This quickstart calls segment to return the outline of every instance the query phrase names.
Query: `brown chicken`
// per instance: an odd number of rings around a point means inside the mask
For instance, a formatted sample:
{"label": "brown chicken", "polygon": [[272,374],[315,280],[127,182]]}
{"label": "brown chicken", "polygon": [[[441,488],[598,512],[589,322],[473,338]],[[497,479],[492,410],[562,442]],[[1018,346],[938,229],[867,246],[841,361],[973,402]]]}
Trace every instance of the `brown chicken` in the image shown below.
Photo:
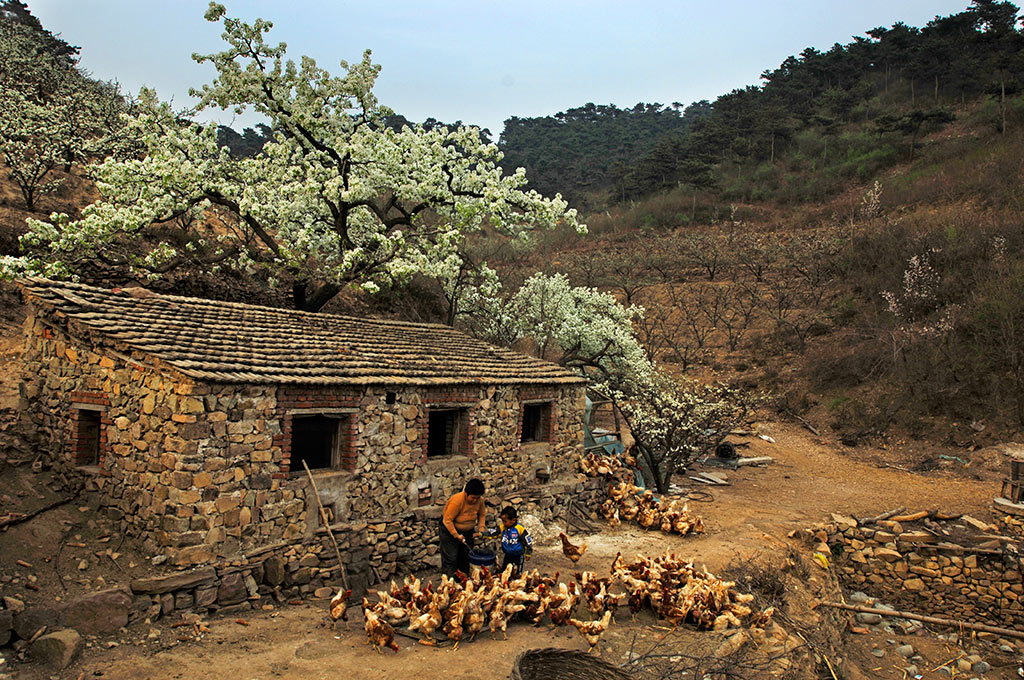
{"label": "brown chicken", "polygon": [[566,625],[569,619],[574,613],[580,597],[580,592],[575,581],[572,581],[568,587],[565,583],[559,583],[559,592],[551,595],[547,608],[549,612],[549,618],[552,624],[556,626]]}
{"label": "brown chicken", "polygon": [[339,619],[347,622],[347,600],[351,595],[351,589],[342,589],[331,599],[329,607],[329,614],[335,627]]}
{"label": "brown chicken", "polygon": [[409,631],[420,631],[426,638],[430,639],[434,631],[441,625],[442,619],[441,611],[438,607],[436,602],[431,602],[427,611],[410,622]]}
{"label": "brown chicken", "polygon": [[600,620],[583,622],[573,618],[569,618],[569,623],[574,626],[587,641],[590,646],[588,653],[596,647],[602,634],[606,631],[611,621],[611,611],[606,611],[604,615]]}
{"label": "brown chicken", "polygon": [[580,546],[572,544],[564,533],[560,531],[559,536],[562,543],[562,553],[575,565],[587,550],[587,545],[585,542]]}
{"label": "brown chicken", "polygon": [[381,620],[372,610],[367,599],[363,597],[363,607],[365,619],[364,628],[367,634],[368,642],[374,646],[375,651],[380,653],[382,647],[387,647],[396,652],[400,649],[393,639],[395,634],[393,628],[386,622]]}

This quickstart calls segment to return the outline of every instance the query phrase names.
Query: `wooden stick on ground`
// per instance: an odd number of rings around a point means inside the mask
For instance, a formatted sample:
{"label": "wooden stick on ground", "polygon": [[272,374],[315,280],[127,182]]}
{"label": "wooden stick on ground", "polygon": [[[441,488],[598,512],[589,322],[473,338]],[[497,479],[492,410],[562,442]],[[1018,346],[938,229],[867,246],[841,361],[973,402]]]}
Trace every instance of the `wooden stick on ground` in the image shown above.
{"label": "wooden stick on ground", "polygon": [[337,541],[330,526],[330,522],[323,505],[320,499],[318,490],[315,481],[305,460],[302,460],[303,466],[306,472],[311,485],[314,496],[317,502],[321,518],[333,545],[336,555],[343,585],[346,590],[349,589],[349,585],[346,572]]}
{"label": "wooden stick on ground", "polygon": [[857,612],[877,614],[886,617],[901,618],[957,628],[993,633],[998,635],[1020,639],[1024,639],[1024,631],[1020,631],[981,624],[969,623],[937,617],[921,615],[912,613],[836,603],[823,602],[821,606]]}
{"label": "wooden stick on ground", "polygon": [[896,515],[889,518],[889,521],[896,522],[909,522],[924,519],[933,516],[938,510],[926,510],[903,515]]}
{"label": "wooden stick on ground", "polygon": [[74,496],[56,500],[38,509],[25,514],[17,513],[13,514],[7,518],[0,521],[0,528],[5,528],[28,520],[44,512],[72,501]]}
{"label": "wooden stick on ground", "polygon": [[820,431],[815,428],[810,422],[798,415],[786,409],[783,413],[797,420],[807,429],[813,434],[817,436],[821,436]]}
{"label": "wooden stick on ground", "polygon": [[860,525],[865,525],[877,523],[879,521],[885,520],[906,510],[906,506],[902,506],[873,517],[858,520]]}

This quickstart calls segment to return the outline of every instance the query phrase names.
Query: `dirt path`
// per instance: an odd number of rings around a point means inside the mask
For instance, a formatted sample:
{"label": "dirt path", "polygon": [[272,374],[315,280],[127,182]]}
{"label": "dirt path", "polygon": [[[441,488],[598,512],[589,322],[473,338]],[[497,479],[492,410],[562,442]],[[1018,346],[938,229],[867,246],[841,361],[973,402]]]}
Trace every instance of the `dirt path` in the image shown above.
{"label": "dirt path", "polygon": [[[579,569],[606,570],[615,553],[659,553],[669,548],[717,572],[734,559],[776,549],[789,531],[825,519],[831,511],[868,516],[903,504],[911,509],[939,507],[947,511],[970,512],[982,517],[996,490],[991,483],[916,474],[862,463],[814,440],[804,429],[786,424],[774,424],[760,430],[776,439],[774,444],[752,436],[742,454],[774,456],[775,465],[727,472],[731,486],[710,489],[716,499],[710,503],[694,503],[691,508],[704,515],[710,531],[704,536],[683,539],[623,526],[587,537],[588,552],[574,570],[553,541],[538,547],[532,565],[550,573],[561,569],[563,576]],[[526,649],[552,645],[581,649],[587,646],[572,627],[552,631],[518,624],[509,628],[509,641],[491,640],[488,634],[456,651],[424,647],[407,638],[399,638],[400,653],[379,655],[365,644],[357,611],[348,631],[343,624],[336,633],[324,625],[325,607],[316,603],[245,615],[245,626],[230,618],[212,618],[209,632],[201,641],[177,643],[182,630],[162,621],[152,629],[157,639],[146,639],[151,630],[144,626],[110,650],[101,642],[86,650],[81,662],[62,677],[88,677],[99,670],[105,680],[214,677],[261,678],[289,677],[318,678],[433,679],[468,680],[506,677],[517,654]],[[626,615],[609,630],[601,654],[617,662],[637,632],[649,643],[662,634],[648,618],[632,624]],[[29,668],[26,678],[46,678]]]}

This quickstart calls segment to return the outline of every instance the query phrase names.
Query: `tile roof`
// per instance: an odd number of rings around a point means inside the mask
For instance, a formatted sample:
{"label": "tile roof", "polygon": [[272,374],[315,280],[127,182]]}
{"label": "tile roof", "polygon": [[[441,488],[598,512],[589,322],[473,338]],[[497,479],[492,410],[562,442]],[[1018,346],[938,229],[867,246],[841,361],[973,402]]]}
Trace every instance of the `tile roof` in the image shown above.
{"label": "tile roof", "polygon": [[102,289],[85,285],[34,278],[20,281],[27,299],[44,310],[71,318],[111,340],[161,360],[192,378],[216,382],[297,384],[389,384],[404,385],[583,383],[583,379],[561,366],[477,340],[447,326],[372,319],[289,310],[177,296],[161,295],[142,289]]}

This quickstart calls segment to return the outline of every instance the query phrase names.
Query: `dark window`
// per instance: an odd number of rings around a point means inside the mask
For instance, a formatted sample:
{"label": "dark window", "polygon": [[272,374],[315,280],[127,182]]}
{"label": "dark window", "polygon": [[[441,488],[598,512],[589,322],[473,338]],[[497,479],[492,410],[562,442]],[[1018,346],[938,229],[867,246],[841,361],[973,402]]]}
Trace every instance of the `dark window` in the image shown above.
{"label": "dark window", "polygon": [[291,452],[291,470],[299,472],[304,471],[303,462],[311,469],[342,468],[342,435],[341,426],[343,419],[321,415],[310,416],[293,416],[292,421]]}
{"label": "dark window", "polygon": [[440,456],[453,455],[460,452],[460,443],[463,425],[462,418],[463,409],[431,409],[429,413],[427,447],[427,456]]}
{"label": "dark window", "polygon": [[550,403],[537,403],[533,404],[524,404],[523,408],[521,442],[533,442],[546,441],[548,437],[547,433],[550,416]]}
{"label": "dark window", "polygon": [[102,412],[97,410],[78,409],[76,444],[76,464],[81,465],[98,465],[100,457],[101,437],[102,428],[101,423]]}
{"label": "dark window", "polygon": [[385,400],[386,404],[391,405],[395,404],[397,400],[397,396],[396,392],[391,391],[387,391],[385,396]]}

